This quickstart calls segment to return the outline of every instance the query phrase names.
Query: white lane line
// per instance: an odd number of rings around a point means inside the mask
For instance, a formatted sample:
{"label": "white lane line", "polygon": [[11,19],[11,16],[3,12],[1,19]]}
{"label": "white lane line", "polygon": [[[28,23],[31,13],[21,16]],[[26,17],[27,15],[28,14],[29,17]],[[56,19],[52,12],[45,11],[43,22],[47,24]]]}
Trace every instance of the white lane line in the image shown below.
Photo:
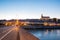
{"label": "white lane line", "polygon": [[4,33],[11,29],[10,27],[9,29],[8,29],[5,31],[4,31],[1,33],[0,34]]}
{"label": "white lane line", "polygon": [[0,40],[1,40],[10,33],[13,29],[10,30],[10,31],[5,34],[5,35],[0,38]]}
{"label": "white lane line", "polygon": [[8,30],[1,32],[4,33],[6,32],[11,29],[8,29]]}
{"label": "white lane line", "polygon": [[9,30],[13,28],[10,28],[5,31],[1,33],[4,33]]}

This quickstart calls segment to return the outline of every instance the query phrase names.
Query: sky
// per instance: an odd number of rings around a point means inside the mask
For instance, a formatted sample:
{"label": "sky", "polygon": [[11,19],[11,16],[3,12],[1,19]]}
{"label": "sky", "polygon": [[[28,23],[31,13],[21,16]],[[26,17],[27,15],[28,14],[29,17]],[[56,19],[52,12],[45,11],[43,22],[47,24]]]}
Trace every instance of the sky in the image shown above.
{"label": "sky", "polygon": [[50,16],[52,18],[60,18],[60,0],[0,0],[0,19],[30,19],[35,18],[33,19],[39,18],[37,19],[41,18],[41,14],[43,14],[45,16]]}

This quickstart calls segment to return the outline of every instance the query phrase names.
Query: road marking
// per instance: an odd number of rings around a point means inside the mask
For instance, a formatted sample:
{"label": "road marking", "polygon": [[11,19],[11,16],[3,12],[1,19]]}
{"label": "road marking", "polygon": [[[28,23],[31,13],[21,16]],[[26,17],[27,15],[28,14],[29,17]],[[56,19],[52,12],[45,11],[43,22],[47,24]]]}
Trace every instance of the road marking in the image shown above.
{"label": "road marking", "polygon": [[0,38],[0,40],[1,40],[10,33],[13,29],[10,30],[10,31],[5,34],[5,35]]}
{"label": "road marking", "polygon": [[10,27],[9,29],[8,29],[5,31],[4,31],[1,33],[0,34],[4,33],[11,29]]}

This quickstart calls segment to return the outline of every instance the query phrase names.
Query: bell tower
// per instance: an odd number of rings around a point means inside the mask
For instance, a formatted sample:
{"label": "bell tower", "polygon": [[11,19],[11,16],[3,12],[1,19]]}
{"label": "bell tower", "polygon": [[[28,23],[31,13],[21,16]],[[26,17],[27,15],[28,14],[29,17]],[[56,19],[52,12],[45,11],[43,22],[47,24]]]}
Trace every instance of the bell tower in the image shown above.
{"label": "bell tower", "polygon": [[41,14],[41,18],[43,18],[43,14]]}

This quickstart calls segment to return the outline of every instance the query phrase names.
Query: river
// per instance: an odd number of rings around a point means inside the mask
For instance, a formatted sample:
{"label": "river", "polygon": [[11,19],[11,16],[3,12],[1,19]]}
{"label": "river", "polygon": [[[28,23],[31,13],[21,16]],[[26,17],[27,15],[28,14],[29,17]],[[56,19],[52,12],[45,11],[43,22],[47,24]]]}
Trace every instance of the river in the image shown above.
{"label": "river", "polygon": [[35,29],[37,30],[33,29],[35,30],[29,30],[29,32],[33,34],[35,36],[41,40],[60,40],[60,29],[37,29],[39,30]]}

